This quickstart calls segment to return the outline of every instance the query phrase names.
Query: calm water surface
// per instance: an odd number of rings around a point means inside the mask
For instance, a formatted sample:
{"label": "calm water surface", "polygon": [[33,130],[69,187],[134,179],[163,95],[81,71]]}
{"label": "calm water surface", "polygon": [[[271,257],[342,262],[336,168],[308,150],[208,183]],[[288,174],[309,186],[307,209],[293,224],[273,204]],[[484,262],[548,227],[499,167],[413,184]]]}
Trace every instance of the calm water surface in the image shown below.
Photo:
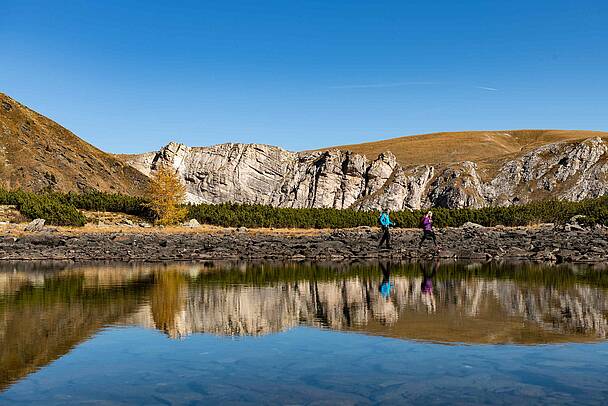
{"label": "calm water surface", "polygon": [[0,404],[55,404],[78,403],[125,404],[380,404],[606,404],[608,395],[608,271],[582,267],[459,263],[383,264],[118,264],[81,265],[0,263]]}

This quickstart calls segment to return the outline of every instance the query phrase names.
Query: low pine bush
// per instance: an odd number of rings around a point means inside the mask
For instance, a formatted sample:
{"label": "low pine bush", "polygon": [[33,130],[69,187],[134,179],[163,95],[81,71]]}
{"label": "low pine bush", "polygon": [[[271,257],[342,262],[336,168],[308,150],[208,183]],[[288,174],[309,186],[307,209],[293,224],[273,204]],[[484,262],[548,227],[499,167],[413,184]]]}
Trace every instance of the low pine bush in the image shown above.
{"label": "low pine bush", "polygon": [[148,201],[144,198],[125,195],[114,193],[113,194],[94,191],[78,194],[70,192],[65,194],[59,193],[53,193],[56,197],[64,202],[82,210],[106,212],[114,212],[134,215],[146,218],[150,218],[153,215],[150,209],[147,208]]}
{"label": "low pine bush", "polygon": [[75,226],[83,226],[86,222],[86,217],[73,205],[65,202],[60,199],[53,193],[48,193],[38,194],[29,192],[19,191],[11,192],[0,190],[0,204],[15,205],[22,215],[30,219],[40,218],[45,219],[47,223],[54,225]]}
{"label": "low pine bush", "polygon": [[269,206],[226,203],[217,205],[201,204],[188,206],[190,218],[194,218],[202,223],[228,227],[264,227],[287,228],[344,228],[362,226],[372,226],[377,224],[378,212],[360,211],[345,209],[341,210],[333,209],[303,208],[299,209],[289,208],[277,208]]}
{"label": "low pine bush", "polygon": [[85,216],[77,209],[73,205],[62,203],[61,201],[50,196],[42,195],[28,195],[27,198],[21,201],[18,206],[19,212],[30,219],[41,218],[45,219],[50,224],[68,226],[83,226],[87,221]]}
{"label": "low pine bush", "polygon": [[[268,206],[225,203],[216,205],[201,204],[189,206],[189,218],[195,218],[202,223],[222,226],[313,228],[342,228],[377,225],[379,213],[375,211],[365,211],[329,209],[311,209],[276,208]],[[456,209],[434,208],[434,222],[437,227],[458,227],[467,222],[472,222],[487,226],[524,226],[542,223],[550,223],[563,224],[576,215],[584,215],[583,223],[608,225],[608,196],[576,202],[557,201],[553,200],[532,203],[525,205],[505,207],[492,207],[477,209]],[[408,228],[417,228],[425,211],[420,210],[391,212],[391,218],[397,227]]]}
{"label": "low pine bush", "polygon": [[[378,211],[360,211],[347,209],[313,208],[276,208],[270,206],[228,203],[214,205],[210,204],[184,205],[188,218],[195,218],[201,223],[225,227],[324,228],[347,228],[361,226],[375,226],[379,215]],[[503,225],[508,226],[524,226],[542,223],[564,224],[576,215],[586,216],[578,221],[589,225],[598,224],[608,225],[608,196],[574,202],[552,200],[507,207],[492,207],[477,209],[457,209],[433,208],[435,227],[458,227],[467,222],[472,222],[487,226]],[[45,218],[50,224],[79,226],[85,224],[85,218],[78,210],[117,212],[139,216],[151,220],[155,220],[155,213],[151,210],[149,201],[144,198],[98,192],[89,192],[81,194],[56,192],[37,194],[21,191],[8,191],[0,189],[0,204],[14,205],[28,218]],[[411,211],[406,210],[391,212],[391,218],[398,228],[417,228],[424,211],[420,210]]]}

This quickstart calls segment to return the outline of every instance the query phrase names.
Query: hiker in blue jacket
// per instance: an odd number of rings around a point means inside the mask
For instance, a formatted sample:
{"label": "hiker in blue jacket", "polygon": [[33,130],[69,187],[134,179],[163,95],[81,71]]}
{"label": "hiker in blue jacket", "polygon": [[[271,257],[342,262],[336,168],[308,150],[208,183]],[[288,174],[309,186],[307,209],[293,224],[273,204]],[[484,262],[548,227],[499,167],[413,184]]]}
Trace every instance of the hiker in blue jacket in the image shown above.
{"label": "hiker in blue jacket", "polygon": [[386,240],[386,248],[391,250],[390,237],[390,226],[395,224],[390,220],[389,211],[388,209],[384,209],[381,213],[379,218],[379,222],[383,232],[383,234],[379,244],[380,249]]}

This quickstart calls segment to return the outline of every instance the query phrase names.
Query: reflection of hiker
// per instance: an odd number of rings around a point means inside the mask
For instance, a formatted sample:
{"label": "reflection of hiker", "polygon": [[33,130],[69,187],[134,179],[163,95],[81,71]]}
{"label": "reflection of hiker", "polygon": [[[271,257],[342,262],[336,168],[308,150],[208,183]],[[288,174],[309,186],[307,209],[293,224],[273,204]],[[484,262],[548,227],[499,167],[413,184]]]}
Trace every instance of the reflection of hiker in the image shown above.
{"label": "reflection of hiker", "polygon": [[427,270],[423,268],[423,280],[421,284],[421,292],[424,294],[428,294],[433,295],[433,278],[435,277],[439,264],[436,260],[430,273]]}
{"label": "reflection of hiker", "polygon": [[438,247],[435,234],[433,230],[433,218],[432,220],[433,214],[430,210],[424,216],[421,221],[421,225],[423,229],[423,234],[419,244],[419,248],[421,248],[423,244],[426,239],[432,239],[436,249]]}
{"label": "reflection of hiker", "polygon": [[380,249],[386,240],[386,248],[389,249],[391,248],[390,241],[390,226],[395,225],[390,219],[388,210],[384,209],[381,213],[379,218],[379,222],[383,232],[383,234],[379,244]]}
{"label": "reflection of hiker", "polygon": [[381,283],[379,287],[379,290],[381,294],[385,299],[389,299],[391,291],[393,285],[390,280],[390,269],[385,266],[384,264],[380,263],[381,271],[382,269],[383,278]]}
{"label": "reflection of hiker", "polygon": [[433,264],[433,268],[430,273],[423,267],[423,279],[421,285],[421,296],[422,302],[426,305],[428,313],[435,313],[436,309],[436,300],[434,295],[433,286],[433,278],[435,277],[439,264],[437,261]]}

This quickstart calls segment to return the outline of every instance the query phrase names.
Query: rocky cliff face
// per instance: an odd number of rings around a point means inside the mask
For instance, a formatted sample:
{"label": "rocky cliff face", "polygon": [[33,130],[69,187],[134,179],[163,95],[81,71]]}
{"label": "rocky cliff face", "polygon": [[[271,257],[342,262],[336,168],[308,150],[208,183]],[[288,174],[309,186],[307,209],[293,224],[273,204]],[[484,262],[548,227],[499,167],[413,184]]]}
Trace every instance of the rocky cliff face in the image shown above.
{"label": "rocky cliff face", "polygon": [[608,145],[601,137],[593,137],[581,140],[568,140],[544,145],[520,154],[510,154],[498,159],[429,165],[409,165],[399,162],[389,150],[373,159],[344,150],[335,150],[295,153],[271,146],[256,144],[224,144],[208,147],[190,147],[176,143],[170,143],[158,152],[129,156],[126,161],[146,175],[150,175],[159,165],[170,165],[176,170],[187,186],[188,200],[194,203],[219,203],[228,202],[265,204],[280,207],[318,207],[366,209],[389,208],[393,210],[424,208],[434,206],[456,208],[512,205],[550,197],[576,201],[600,196],[608,192]]}

